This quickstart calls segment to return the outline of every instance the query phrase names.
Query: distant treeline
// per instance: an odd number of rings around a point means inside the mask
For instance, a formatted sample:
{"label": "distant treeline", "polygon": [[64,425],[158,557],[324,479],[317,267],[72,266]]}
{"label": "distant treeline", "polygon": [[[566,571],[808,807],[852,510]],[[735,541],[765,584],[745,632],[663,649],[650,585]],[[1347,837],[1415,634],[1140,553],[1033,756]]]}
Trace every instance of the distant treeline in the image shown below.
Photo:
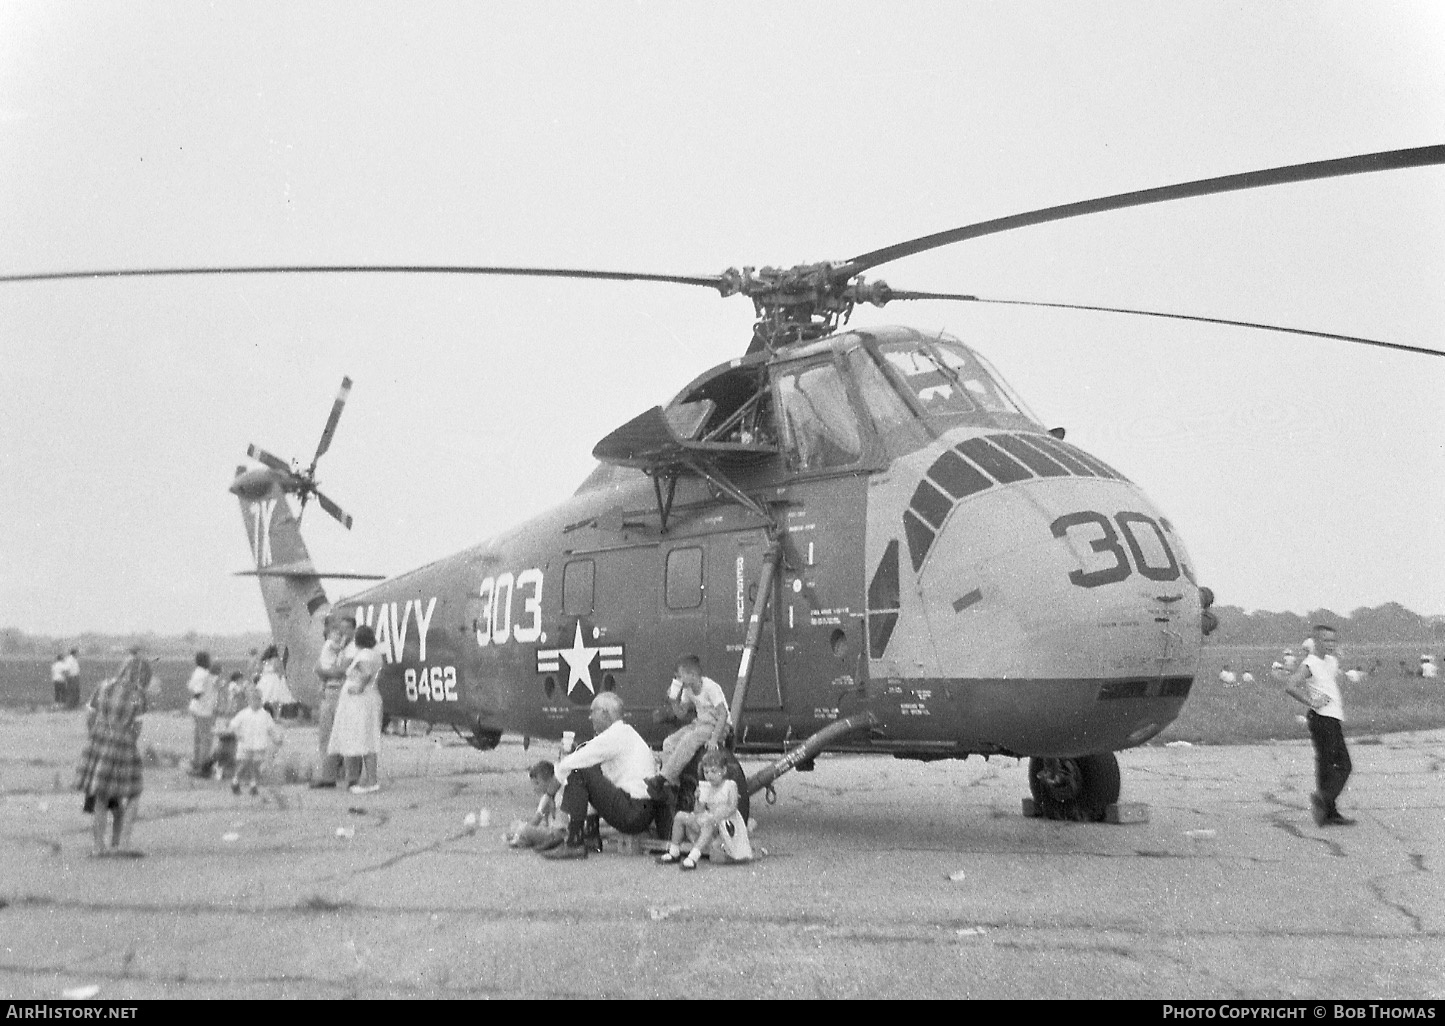
{"label": "distant treeline", "polygon": [[1403,644],[1438,645],[1445,642],[1445,616],[1421,616],[1393,601],[1374,608],[1359,607],[1346,616],[1324,608],[1303,614],[1262,611],[1247,613],[1240,607],[1215,605],[1212,609],[1220,621],[1219,629],[1208,638],[1210,642],[1223,645],[1279,644],[1296,644],[1307,636],[1315,624],[1325,624],[1336,627],[1342,638],[1351,645],[1368,644]]}
{"label": "distant treeline", "polygon": [[132,644],[140,643],[148,656],[192,657],[198,650],[205,650],[219,658],[246,657],[252,649],[262,648],[272,642],[269,633],[258,632],[230,635],[206,634],[191,632],[177,636],[164,636],[153,633],[115,635],[87,632],[70,636],[55,637],[27,634],[17,628],[0,628],[0,656],[51,657],[79,647],[81,656],[101,657],[123,652]]}
{"label": "distant treeline", "polygon": [[[1361,607],[1344,616],[1324,608],[1304,614],[1260,610],[1249,614],[1241,607],[1218,605],[1213,607],[1221,626],[1207,641],[1222,645],[1294,645],[1307,636],[1315,623],[1334,625],[1349,644],[1445,644],[1445,616],[1423,616],[1391,601],[1373,609]],[[33,636],[15,628],[0,628],[0,656],[50,657],[78,646],[82,655],[101,656],[123,652],[132,643],[141,642],[150,656],[190,657],[201,648],[220,658],[236,658],[272,642],[266,632],[220,635],[191,632],[178,636],[163,636],[152,633],[119,635],[88,633],[66,637]]]}

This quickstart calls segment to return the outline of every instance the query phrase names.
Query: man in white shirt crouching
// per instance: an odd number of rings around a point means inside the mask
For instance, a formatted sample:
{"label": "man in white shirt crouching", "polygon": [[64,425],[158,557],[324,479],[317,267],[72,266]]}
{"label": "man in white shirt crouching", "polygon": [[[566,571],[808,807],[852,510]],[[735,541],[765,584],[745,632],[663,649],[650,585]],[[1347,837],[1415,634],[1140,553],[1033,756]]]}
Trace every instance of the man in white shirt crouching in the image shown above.
{"label": "man in white shirt crouching", "polygon": [[[631,725],[623,721],[624,702],[613,692],[602,692],[591,702],[590,719],[596,736],[558,761],[550,792],[554,803],[560,790],[560,809],[569,816],[566,840],[560,845],[540,853],[550,859],[586,859],[590,848],[600,849],[600,820],[604,820],[624,834],[640,834],[647,830],[655,818],[655,803],[650,799],[646,781],[656,769],[651,747]],[[597,811],[595,816],[587,816],[589,806]]]}

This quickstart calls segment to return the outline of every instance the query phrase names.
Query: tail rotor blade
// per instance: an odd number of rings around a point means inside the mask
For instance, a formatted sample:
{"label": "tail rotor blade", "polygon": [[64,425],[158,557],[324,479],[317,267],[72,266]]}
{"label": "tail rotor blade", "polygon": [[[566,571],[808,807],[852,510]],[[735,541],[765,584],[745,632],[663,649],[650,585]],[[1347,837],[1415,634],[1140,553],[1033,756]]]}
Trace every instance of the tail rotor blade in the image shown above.
{"label": "tail rotor blade", "polygon": [[258,461],[270,468],[281,473],[291,474],[290,465],[269,453],[253,445],[248,446],[247,453],[248,457]]}
{"label": "tail rotor blade", "polygon": [[344,511],[334,502],[323,493],[317,491],[315,494],[318,502],[322,508],[348,530],[352,528],[353,520],[352,516]]}
{"label": "tail rotor blade", "polygon": [[329,449],[339,418],[347,400],[353,381],[345,375],[322,434],[312,465],[313,470],[320,457]]}

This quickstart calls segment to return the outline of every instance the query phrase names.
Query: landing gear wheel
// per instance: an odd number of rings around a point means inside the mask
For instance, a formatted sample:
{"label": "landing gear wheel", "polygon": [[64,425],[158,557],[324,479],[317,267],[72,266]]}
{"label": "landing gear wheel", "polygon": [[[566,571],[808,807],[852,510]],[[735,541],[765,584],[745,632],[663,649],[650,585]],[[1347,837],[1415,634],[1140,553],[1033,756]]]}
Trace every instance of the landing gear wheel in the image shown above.
{"label": "landing gear wheel", "polygon": [[1045,819],[1089,822],[1103,822],[1108,805],[1117,802],[1120,792],[1120,773],[1117,760],[1113,752],[1069,758],[1031,758],[1029,766],[1030,791],[1034,802]]}

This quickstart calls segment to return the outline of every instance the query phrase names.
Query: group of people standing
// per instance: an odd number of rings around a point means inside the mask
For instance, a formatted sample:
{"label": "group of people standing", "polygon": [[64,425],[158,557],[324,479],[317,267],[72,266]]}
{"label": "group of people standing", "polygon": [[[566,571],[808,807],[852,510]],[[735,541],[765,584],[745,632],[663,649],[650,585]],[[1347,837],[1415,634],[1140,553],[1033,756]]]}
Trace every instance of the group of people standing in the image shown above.
{"label": "group of people standing", "polygon": [[335,788],[344,783],[352,793],[363,794],[380,790],[377,768],[382,728],[383,703],[379,688],[379,675],[383,662],[372,627],[363,624],[358,627],[351,616],[334,616],[326,622],[326,638],[315,670],[323,691],[317,718],[320,765],[319,775],[309,784],[313,788]]}
{"label": "group of people standing", "polygon": [[[191,772],[198,777],[230,775],[232,791],[238,793],[247,780],[252,794],[258,793],[262,766],[281,747],[285,734],[275,720],[293,699],[285,679],[275,645],[265,650],[250,682],[236,671],[224,685],[207,652],[196,653],[196,667],[188,683],[194,729]],[[377,680],[382,663],[371,627],[357,628],[352,617],[338,616],[326,621],[326,636],[316,670],[323,691],[317,717],[320,766],[312,788],[336,788],[340,774],[353,794],[379,791],[377,768],[383,707]]]}
{"label": "group of people standing", "polygon": [[[692,869],[715,839],[733,858],[751,857],[736,786],[728,777],[723,747],[731,720],[723,689],[703,675],[696,656],[680,659],[668,697],[673,715],[693,718],[665,739],[660,772],[650,745],[623,717],[623,700],[613,691],[596,695],[589,716],[596,736],[552,764],[540,762],[530,773],[541,802],[530,826],[545,828],[557,811],[567,814],[566,829],[529,834],[524,846],[537,846],[548,859],[586,858],[590,850],[600,850],[600,824],[604,820],[624,834],[643,834],[656,820],[659,804],[674,802],[681,773],[698,751],[705,750],[695,809],[675,816],[670,848],[658,861]],[[135,646],[117,673],[97,687],[88,704],[88,736],[76,777],[86,811],[94,814],[92,855],[139,856],[130,843],[142,788],[142,766],[137,741],[150,697],[151,668]],[[377,767],[384,712],[378,679],[383,663],[372,628],[339,615],[326,622],[326,638],[315,670],[324,690],[317,720],[320,768],[311,788],[347,786],[353,794],[379,791]],[[263,704],[259,681],[247,682],[237,671],[224,686],[208,653],[199,651],[188,687],[194,724],[192,773],[204,776],[233,760],[232,790],[238,793],[247,775],[256,794],[262,762],[281,745],[283,734]],[[1351,826],[1335,804],[1353,769],[1344,738],[1336,631],[1319,624],[1304,658],[1291,673],[1275,672],[1291,696],[1308,707],[1307,719],[1316,755],[1316,791],[1310,796],[1314,820],[1320,826]],[[682,856],[683,841],[692,840],[691,852]],[[108,839],[107,816],[114,816]]]}
{"label": "group of people standing", "polygon": [[284,734],[264,700],[263,682],[267,672],[276,673],[279,663],[274,646],[268,649],[261,662],[262,669],[249,681],[237,670],[223,684],[220,669],[205,650],[195,654],[196,665],[187,685],[191,698],[188,710],[193,722],[192,775],[203,778],[230,776],[233,793],[239,793],[243,780],[249,780],[251,793],[258,793],[262,766],[283,744]]}
{"label": "group of people standing", "polygon": [[[93,814],[92,856],[139,857],[142,853],[130,845],[144,779],[139,741],[143,718],[152,700],[152,666],[133,645],[118,672],[98,685],[87,706],[87,737],[77,770],[75,787],[84,795],[83,810]],[[248,781],[251,794],[258,793],[262,768],[281,746],[285,736],[274,715],[283,703],[268,708],[265,697],[282,698],[270,676],[282,678],[276,648],[267,648],[250,680],[238,670],[222,681],[220,667],[206,651],[197,652],[187,687],[194,734],[190,772],[197,777],[229,777],[234,794]],[[382,703],[378,683],[382,660],[371,627],[357,627],[351,617],[328,619],[326,640],[316,669],[324,690],[318,723],[321,766],[312,788],[337,787],[342,780],[354,794],[379,791],[377,768],[382,722]],[[57,679],[57,702],[65,698]],[[73,677],[78,688],[78,665]]]}

